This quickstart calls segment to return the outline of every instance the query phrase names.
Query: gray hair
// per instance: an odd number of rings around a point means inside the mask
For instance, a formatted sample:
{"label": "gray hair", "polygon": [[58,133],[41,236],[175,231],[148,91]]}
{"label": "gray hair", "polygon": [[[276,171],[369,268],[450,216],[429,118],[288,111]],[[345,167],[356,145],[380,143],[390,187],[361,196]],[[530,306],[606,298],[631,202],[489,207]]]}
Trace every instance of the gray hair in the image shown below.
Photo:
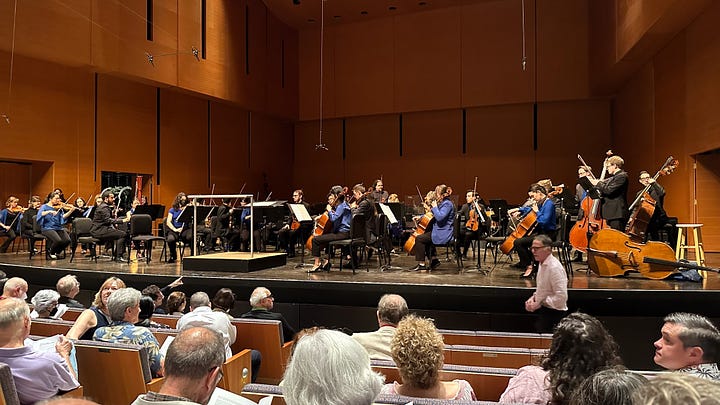
{"label": "gray hair", "polygon": [[189,304],[193,310],[199,307],[206,306],[210,307],[210,299],[207,293],[203,292],[196,292],[190,297]]}
{"label": "gray hair", "polygon": [[285,371],[283,389],[285,400],[288,405],[320,404],[335,405],[370,405],[381,389],[383,382],[383,377],[373,372],[370,366],[370,359],[364,348],[351,337],[340,332],[331,330],[320,330],[313,334],[303,336],[296,345],[293,356]]}
{"label": "gray hair", "polygon": [[642,375],[620,369],[607,369],[594,374],[585,380],[574,392],[570,399],[570,405],[632,405],[631,399],[633,392],[649,381]]}
{"label": "gray hair", "polygon": [[385,322],[396,326],[409,312],[407,304],[405,300],[402,296],[395,294],[385,294],[380,299],[378,305],[378,317],[381,322]]}
{"label": "gray hair", "polygon": [[38,313],[45,311],[49,311],[54,304],[57,305],[60,295],[57,291],[48,289],[44,289],[39,291],[32,297],[31,302]]}
{"label": "gray hair", "polygon": [[192,380],[199,380],[205,377],[212,368],[221,366],[225,361],[225,345],[223,336],[219,332],[203,327],[193,327],[182,330],[170,344],[165,359],[165,378],[186,378]]}
{"label": "gray hair", "polygon": [[62,296],[68,296],[74,287],[79,288],[80,284],[75,275],[66,275],[58,280],[56,284],[56,289],[58,293]]}
{"label": "gray hair", "polygon": [[29,316],[30,312],[29,307],[26,302],[18,298],[7,298],[0,301],[0,329],[4,329],[10,327],[15,327],[15,323]]}
{"label": "gray hair", "polygon": [[141,292],[133,288],[121,288],[111,294],[108,300],[108,304],[107,304],[111,319],[115,322],[124,321],[126,309],[139,305],[141,297]]}
{"label": "gray hair", "polygon": [[544,234],[541,234],[534,237],[533,240],[539,241],[544,247],[547,247],[552,245],[553,241],[550,237]]}
{"label": "gray hair", "polygon": [[678,333],[678,337],[685,348],[692,347],[700,347],[703,352],[703,361],[717,363],[720,359],[720,333],[715,325],[705,317],[696,314],[688,313],[672,313],[664,318],[664,322],[683,326],[684,328]]}
{"label": "gray hair", "polygon": [[253,290],[249,300],[250,304],[250,305],[254,307],[258,305],[263,299],[268,298],[271,294],[269,290],[267,288],[263,287],[258,287]]}
{"label": "gray hair", "polygon": [[638,405],[671,405],[675,404],[694,405],[717,404],[720,397],[720,385],[717,381],[700,378],[689,374],[679,373],[666,373],[658,376],[652,379],[646,384],[635,391],[632,397],[632,403]]}

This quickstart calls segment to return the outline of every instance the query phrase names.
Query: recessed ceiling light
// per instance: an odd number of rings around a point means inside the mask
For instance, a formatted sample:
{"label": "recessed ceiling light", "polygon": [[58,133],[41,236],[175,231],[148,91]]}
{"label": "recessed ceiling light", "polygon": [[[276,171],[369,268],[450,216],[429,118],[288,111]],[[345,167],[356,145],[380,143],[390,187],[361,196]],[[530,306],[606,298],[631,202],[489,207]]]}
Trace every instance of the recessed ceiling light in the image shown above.
{"label": "recessed ceiling light", "polygon": [[427,5],[427,2],[423,1],[421,1],[417,4],[420,6],[424,6]]}
{"label": "recessed ceiling light", "polygon": [[311,23],[315,23],[316,21],[316,20],[311,18],[306,20],[308,21],[306,22]]}
{"label": "recessed ceiling light", "polygon": [[341,16],[340,15],[336,15],[332,17],[336,20],[342,19],[341,18]]}
{"label": "recessed ceiling light", "polygon": [[397,9],[398,8],[394,6],[390,6],[387,8],[391,11],[393,11]]}
{"label": "recessed ceiling light", "polygon": [[368,12],[366,11],[361,11],[360,14],[363,15],[368,15]]}

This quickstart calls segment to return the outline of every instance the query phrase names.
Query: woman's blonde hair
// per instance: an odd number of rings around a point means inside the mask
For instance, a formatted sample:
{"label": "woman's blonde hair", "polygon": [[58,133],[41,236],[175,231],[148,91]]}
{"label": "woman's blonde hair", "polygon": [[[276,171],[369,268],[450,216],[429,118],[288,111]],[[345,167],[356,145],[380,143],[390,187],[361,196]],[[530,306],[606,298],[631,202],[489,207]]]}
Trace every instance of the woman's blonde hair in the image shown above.
{"label": "woman's blonde hair", "polygon": [[434,386],[439,380],[439,372],[443,364],[443,355],[444,345],[443,338],[437,330],[432,319],[424,318],[413,315],[408,315],[399,322],[391,346],[391,354],[393,359],[398,367],[403,383],[411,386],[425,389]]}
{"label": "woman's blonde hair", "polygon": [[105,280],[95,295],[92,305],[97,307],[100,309],[106,309],[105,305],[102,302],[101,294],[102,296],[102,290],[109,286],[114,282],[117,282],[118,289],[122,288],[126,288],[125,284],[122,280],[118,278],[113,276]]}

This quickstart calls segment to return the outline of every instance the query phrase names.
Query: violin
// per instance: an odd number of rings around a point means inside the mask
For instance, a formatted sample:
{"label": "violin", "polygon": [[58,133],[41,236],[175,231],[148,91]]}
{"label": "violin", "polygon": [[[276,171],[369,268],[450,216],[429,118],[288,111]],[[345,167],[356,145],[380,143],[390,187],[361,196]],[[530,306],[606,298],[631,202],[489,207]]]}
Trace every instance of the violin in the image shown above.
{"label": "violin", "polygon": [[473,190],[473,205],[468,214],[469,218],[465,225],[467,230],[475,232],[479,230],[480,221],[484,222],[485,221],[481,214],[480,207],[476,200],[477,196],[476,190],[477,182],[478,177],[476,175]]}
{"label": "violin", "polygon": [[8,211],[16,214],[20,213],[24,213],[27,209],[28,208],[23,208],[22,206],[18,205],[15,207],[10,207],[9,206]]}

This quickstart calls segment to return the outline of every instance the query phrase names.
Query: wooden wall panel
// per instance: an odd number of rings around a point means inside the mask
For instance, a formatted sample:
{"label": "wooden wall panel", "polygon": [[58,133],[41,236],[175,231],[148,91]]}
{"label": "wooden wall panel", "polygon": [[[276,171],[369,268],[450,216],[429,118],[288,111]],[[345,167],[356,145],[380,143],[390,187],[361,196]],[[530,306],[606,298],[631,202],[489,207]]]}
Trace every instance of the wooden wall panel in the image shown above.
{"label": "wooden wall panel", "polygon": [[28,207],[28,202],[31,195],[32,185],[32,165],[29,163],[21,163],[0,161],[0,195],[0,209],[5,209],[7,200],[10,195],[14,195],[20,200],[18,204],[24,207]]}
{"label": "wooden wall panel", "polygon": [[616,60],[619,60],[635,46],[645,34],[658,20],[669,6],[677,0],[616,0],[616,12],[617,30],[616,34],[617,50]]}
{"label": "wooden wall panel", "polygon": [[267,72],[265,77],[267,100],[266,111],[270,114],[289,118],[294,120],[298,120],[298,41],[296,33],[273,16],[268,14]]}
{"label": "wooden wall panel", "polygon": [[395,80],[395,111],[409,111],[456,108],[461,105],[461,49],[459,45],[461,36],[460,19],[462,9],[455,7],[420,13],[404,15],[396,19],[395,32],[395,54],[394,58]]}
{"label": "wooden wall panel", "polygon": [[410,190],[413,186],[407,183],[413,180],[402,171],[399,143],[399,114],[388,114],[386,115],[361,117],[346,119],[346,172],[349,185],[363,183],[368,189],[374,180],[382,177],[389,193],[398,193],[402,185]]}
{"label": "wooden wall panel", "polygon": [[544,103],[538,105],[538,146],[536,154],[535,180],[546,178],[552,179],[554,185],[563,184],[567,187],[574,189],[577,177],[577,167],[580,163],[575,157],[580,153],[593,168],[594,172],[598,177],[601,171],[604,153],[611,145],[611,103],[607,100],[587,100]]}
{"label": "wooden wall panel", "polygon": [[[15,55],[12,94],[9,103],[5,97],[0,108],[10,116],[10,124],[2,122],[3,146],[0,159],[55,162],[53,169],[43,172],[32,193],[46,195],[50,190],[45,188],[58,186],[66,190],[76,191],[85,195],[95,191],[92,173],[93,164],[92,111],[93,89],[93,76],[80,68],[66,67]],[[8,89],[8,76],[1,76],[0,88]],[[2,54],[1,60],[7,60],[8,55]]]}
{"label": "wooden wall panel", "polygon": [[4,1],[0,3],[0,50],[9,52],[12,46],[13,22],[15,26],[15,54],[74,66],[89,65],[91,61],[90,33],[91,27],[91,0],[64,0],[51,2],[39,1]]}
{"label": "wooden wall panel", "polygon": [[618,96],[615,103],[614,116],[616,128],[612,143],[613,151],[623,157],[626,161],[624,169],[633,177],[641,170],[652,170],[646,168],[654,166],[655,155],[654,134],[655,129],[654,114],[654,70],[652,65],[648,65],[637,73],[633,80]]}
{"label": "wooden wall panel", "polygon": [[[299,32],[299,116],[302,121],[319,118],[320,102],[320,29],[309,29]],[[334,74],[335,66],[334,50],[335,46],[336,32],[340,27],[325,27],[323,61],[323,117],[336,117],[335,102],[335,78]]]}
{"label": "wooden wall panel", "polygon": [[160,123],[161,127],[160,152],[160,181],[156,201],[169,207],[177,193],[182,191],[188,194],[209,193],[211,189],[208,177],[208,132],[207,101],[167,90],[161,90],[160,97]]}
{"label": "wooden wall panel", "polygon": [[315,150],[319,142],[319,126],[317,121],[311,121],[296,123],[294,129],[294,160],[292,184],[294,188],[302,188],[307,201],[313,203],[325,201],[328,190],[333,185],[345,183],[344,164],[342,157],[342,122],[338,120],[325,120],[323,124],[323,142],[329,150]]}
{"label": "wooden wall panel", "polygon": [[537,27],[538,31],[537,44],[537,96],[539,101],[550,101],[568,99],[581,99],[589,96],[588,73],[588,0],[562,0],[549,2],[543,1],[537,2]]}
{"label": "wooden wall panel", "polygon": [[99,163],[97,173],[99,179],[101,171],[112,171],[149,174],[155,174],[156,169],[157,144],[156,139],[157,105],[156,101],[157,90],[153,87],[105,75],[100,75],[98,81],[98,108],[97,159]]}
{"label": "wooden wall panel", "polygon": [[[518,2],[508,1],[500,1],[480,2],[462,7],[461,23],[462,33],[461,45],[462,55],[462,106],[472,106],[531,102],[534,98],[534,83],[536,63],[534,44],[535,38],[534,0],[528,0],[525,5],[526,15],[526,39],[528,56],[526,70],[522,71],[521,58],[522,31],[519,27],[520,6]],[[517,24],[509,24],[514,20]]]}
{"label": "wooden wall panel", "polygon": [[477,191],[486,200],[494,198],[504,198],[511,202],[522,203],[526,198],[527,186],[535,180],[534,169],[534,159],[532,147],[533,115],[533,104],[515,104],[509,105],[472,108],[466,110],[467,130],[467,163],[466,173],[461,180],[462,187],[458,188],[458,195],[474,184],[474,176],[478,177]]}
{"label": "wooden wall panel", "polygon": [[211,102],[210,116],[211,162],[211,177],[214,184],[216,194],[235,194],[239,193],[243,185],[251,180],[249,174],[248,112],[223,103]]}
{"label": "wooden wall panel", "polygon": [[342,29],[336,30],[335,49],[335,88],[336,112],[337,116],[367,115],[394,111],[394,53],[393,25],[394,19],[373,19],[363,24],[349,24]]}
{"label": "wooden wall panel", "polygon": [[[168,0],[154,0],[154,30],[153,41],[147,41],[146,0],[131,0],[120,2],[109,2],[101,0],[93,0],[92,9],[92,53],[93,63],[99,70],[119,73],[170,85],[177,85],[178,19],[177,1]],[[146,53],[154,54],[154,63],[149,63]]]}
{"label": "wooden wall panel", "polygon": [[250,108],[256,111],[265,108],[267,98],[266,91],[266,76],[267,62],[266,58],[267,36],[267,10],[261,0],[247,0],[249,46],[248,52],[249,58],[249,72],[246,72],[245,65],[235,72],[235,78],[242,78],[239,82],[239,94],[242,105],[246,105]]}
{"label": "wooden wall panel", "polygon": [[696,221],[704,224],[702,231],[704,248],[706,252],[716,252],[720,251],[720,155],[716,152],[697,156],[697,180],[696,184],[697,190],[697,217]]}
{"label": "wooden wall panel", "polygon": [[715,3],[686,30],[686,90],[689,103],[687,110],[687,147],[689,153],[697,153],[720,148],[720,118],[717,113],[720,108],[720,79],[717,67],[720,62],[720,31],[717,23],[720,18],[720,3]]}
{"label": "wooden wall panel", "polygon": [[251,121],[251,144],[250,177],[261,183],[254,193],[260,192],[260,198],[264,200],[271,191],[273,199],[290,199],[292,194],[291,180],[292,176],[293,142],[292,124],[281,122],[259,114],[253,114]]}

